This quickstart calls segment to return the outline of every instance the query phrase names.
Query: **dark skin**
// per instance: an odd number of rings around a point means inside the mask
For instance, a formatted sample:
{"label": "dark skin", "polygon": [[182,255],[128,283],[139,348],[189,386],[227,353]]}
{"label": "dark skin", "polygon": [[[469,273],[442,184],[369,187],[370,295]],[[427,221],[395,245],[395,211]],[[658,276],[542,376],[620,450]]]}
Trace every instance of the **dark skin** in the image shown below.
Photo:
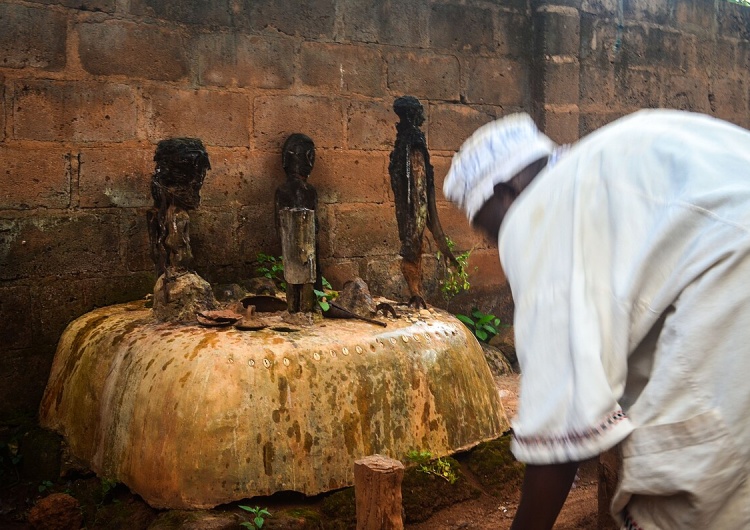
{"label": "dark skin", "polygon": [[[523,482],[521,500],[510,530],[545,530],[552,529],[555,521],[567,497],[579,466],[579,462],[568,462],[568,463],[544,465],[527,465]],[[499,230],[504,217],[513,202],[524,190],[547,164],[547,158],[542,158],[526,167],[507,182],[498,184],[494,188],[495,193],[476,214],[472,222],[473,226],[481,231],[492,241],[497,241]]]}

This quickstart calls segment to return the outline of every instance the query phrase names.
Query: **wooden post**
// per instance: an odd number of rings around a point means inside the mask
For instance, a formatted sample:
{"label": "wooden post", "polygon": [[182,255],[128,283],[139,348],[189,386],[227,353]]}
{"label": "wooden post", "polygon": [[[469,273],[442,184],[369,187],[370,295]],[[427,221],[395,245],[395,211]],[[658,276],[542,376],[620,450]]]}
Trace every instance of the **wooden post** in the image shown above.
{"label": "wooden post", "polygon": [[284,277],[287,283],[287,305],[290,313],[301,312],[312,312],[315,308],[316,299],[313,288],[316,277],[315,212],[309,209],[301,208],[283,208],[279,212],[282,252],[284,263]]}
{"label": "wooden post", "polygon": [[376,454],[355,461],[354,472],[357,530],[403,530],[401,485],[404,473],[404,467],[402,463],[396,460]]}

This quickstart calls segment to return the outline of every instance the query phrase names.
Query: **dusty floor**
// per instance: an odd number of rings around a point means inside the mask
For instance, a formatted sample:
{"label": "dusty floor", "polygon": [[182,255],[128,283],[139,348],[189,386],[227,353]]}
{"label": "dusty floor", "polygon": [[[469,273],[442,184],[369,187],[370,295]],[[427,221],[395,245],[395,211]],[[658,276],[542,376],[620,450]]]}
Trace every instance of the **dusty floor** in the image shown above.
{"label": "dusty floor", "polygon": [[[509,529],[518,504],[520,492],[516,491],[506,498],[498,498],[485,494],[474,500],[469,500],[440,511],[424,522],[405,526],[405,530],[500,530]],[[597,496],[598,478],[596,460],[584,463],[579,470],[578,477],[558,519],[554,528],[561,530],[594,530],[598,528],[597,514],[598,500]],[[515,413],[517,400],[518,375],[496,378],[506,412],[509,418]]]}

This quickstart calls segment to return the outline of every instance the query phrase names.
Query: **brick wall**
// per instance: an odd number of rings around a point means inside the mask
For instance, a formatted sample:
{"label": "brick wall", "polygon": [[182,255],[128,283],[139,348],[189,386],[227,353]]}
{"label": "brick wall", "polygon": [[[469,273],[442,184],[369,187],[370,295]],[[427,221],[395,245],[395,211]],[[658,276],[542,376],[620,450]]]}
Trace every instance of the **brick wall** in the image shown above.
{"label": "brick wall", "polygon": [[[472,248],[472,293],[457,298],[451,307],[465,310],[474,303],[510,319],[509,295],[493,248],[467,227],[463,216],[443,200],[440,190],[453,153],[476,126],[518,109],[530,111],[554,139],[566,142],[642,105],[697,109],[749,126],[750,10],[719,0],[624,0],[621,14],[616,0],[312,0],[304,2],[283,0],[0,0],[0,415],[3,422],[35,410],[46,380],[56,341],[67,322],[94,307],[138,298],[151,291],[154,281],[145,224],[155,143],[169,136],[199,136],[207,146],[213,167],[204,183],[202,208],[190,216],[196,270],[213,283],[240,282],[250,277],[257,252],[279,253],[272,217],[272,196],[283,177],[278,148],[288,134],[303,131],[315,140],[318,158],[311,177],[320,197],[322,273],[335,285],[357,273],[378,292],[401,299],[406,293],[399,269],[399,246],[387,167],[397,119],[390,107],[395,97],[410,93],[423,101],[443,227],[461,250]],[[441,303],[435,280],[434,245],[430,238],[424,278],[434,303]]]}

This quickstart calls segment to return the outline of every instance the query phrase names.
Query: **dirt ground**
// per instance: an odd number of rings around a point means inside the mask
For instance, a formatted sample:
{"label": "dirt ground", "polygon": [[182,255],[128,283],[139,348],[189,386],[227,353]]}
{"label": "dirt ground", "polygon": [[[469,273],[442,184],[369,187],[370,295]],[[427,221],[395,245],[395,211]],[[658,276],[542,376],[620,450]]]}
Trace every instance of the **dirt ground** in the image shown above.
{"label": "dirt ground", "polygon": [[[505,498],[499,498],[484,494],[478,498],[460,503],[438,512],[429,519],[417,524],[405,525],[405,530],[504,530],[510,528],[520,497],[520,490]],[[598,528],[598,499],[597,494],[598,480],[597,461],[593,460],[585,463],[579,469],[578,476],[555,525],[555,530],[594,530]],[[506,413],[509,419],[515,414],[517,402],[518,374],[495,378]]]}

